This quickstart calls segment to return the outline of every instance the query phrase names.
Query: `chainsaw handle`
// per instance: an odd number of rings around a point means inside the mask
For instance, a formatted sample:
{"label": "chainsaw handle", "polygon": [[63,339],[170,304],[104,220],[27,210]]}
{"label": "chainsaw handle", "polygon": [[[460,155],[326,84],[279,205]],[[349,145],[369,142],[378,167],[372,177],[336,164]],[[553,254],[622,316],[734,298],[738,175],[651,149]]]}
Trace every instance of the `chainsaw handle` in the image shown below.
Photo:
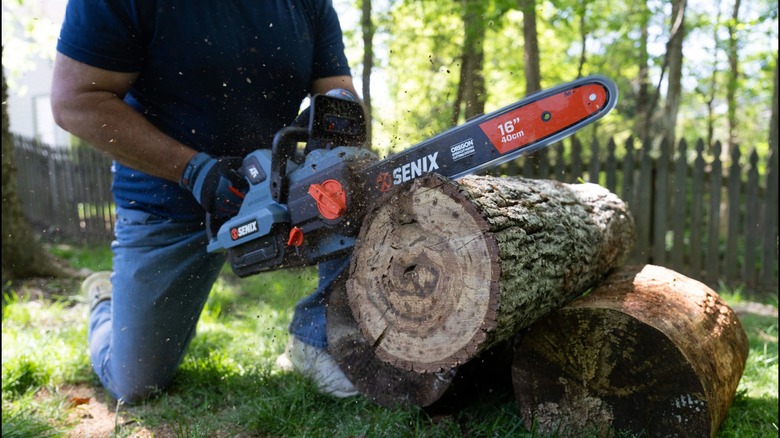
{"label": "chainsaw handle", "polygon": [[297,149],[297,143],[305,141],[309,138],[309,130],[301,127],[288,126],[278,131],[274,137],[272,147],[270,185],[272,198],[278,203],[286,205],[289,186],[286,176],[286,169],[288,160],[292,159]]}

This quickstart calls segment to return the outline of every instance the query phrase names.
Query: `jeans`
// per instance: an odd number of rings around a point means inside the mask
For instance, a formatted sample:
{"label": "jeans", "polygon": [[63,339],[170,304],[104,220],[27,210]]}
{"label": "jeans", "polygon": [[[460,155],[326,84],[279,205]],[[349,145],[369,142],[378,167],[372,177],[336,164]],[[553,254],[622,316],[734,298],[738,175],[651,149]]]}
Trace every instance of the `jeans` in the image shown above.
{"label": "jeans", "polygon": [[[201,222],[177,222],[140,211],[119,208],[117,212],[116,239],[113,243],[112,299],[99,304],[91,313],[88,329],[89,350],[93,368],[103,386],[118,400],[131,403],[144,399],[168,386],[183,358],[189,343],[195,334],[197,322],[210,291],[225,261],[225,255],[221,253],[210,254],[206,251],[207,237]],[[322,348],[327,345],[325,329],[325,305],[331,284],[347,265],[348,258],[320,264],[320,279],[318,289],[297,304],[289,331],[304,342]]]}

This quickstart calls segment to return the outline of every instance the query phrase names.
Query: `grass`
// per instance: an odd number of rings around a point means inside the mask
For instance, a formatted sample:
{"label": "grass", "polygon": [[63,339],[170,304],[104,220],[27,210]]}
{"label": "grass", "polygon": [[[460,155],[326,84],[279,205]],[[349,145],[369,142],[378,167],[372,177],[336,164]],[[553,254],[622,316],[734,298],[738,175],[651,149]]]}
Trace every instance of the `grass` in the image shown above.
{"label": "grass", "polygon": [[[749,349],[745,372],[739,386],[731,409],[723,425],[720,436],[727,437],[758,436],[778,436],[778,318],[750,314],[745,314],[739,318],[748,335]],[[746,304],[749,300],[740,289],[732,290],[722,288],[721,295],[730,305]],[[778,295],[768,297],[763,301],[777,308]]]}
{"label": "grass", "polygon": [[[287,338],[286,329],[294,304],[316,285],[316,272],[311,269],[274,272],[240,280],[226,269],[215,285],[198,324],[198,332],[171,387],[163,395],[137,406],[116,406],[100,387],[91,370],[86,347],[86,303],[78,294],[78,282],[56,282],[4,285],[2,309],[2,437],[84,436],[84,422],[94,422],[102,415],[108,424],[108,436],[207,437],[249,436],[318,437],[440,437],[465,436],[534,437],[523,428],[511,390],[484,394],[458,412],[439,414],[416,408],[382,408],[360,398],[340,400],[319,395],[309,382],[295,374],[273,370],[274,359],[283,351]],[[750,340],[750,355],[732,407],[717,437],[776,437],[778,433],[778,320],[774,316],[744,315],[741,319]],[[51,250],[78,269],[110,269],[110,250],[60,246]],[[722,295],[731,305],[750,301],[740,290],[722,290]],[[87,392],[98,408],[87,411],[75,395]],[[762,300],[777,308],[777,296]]]}

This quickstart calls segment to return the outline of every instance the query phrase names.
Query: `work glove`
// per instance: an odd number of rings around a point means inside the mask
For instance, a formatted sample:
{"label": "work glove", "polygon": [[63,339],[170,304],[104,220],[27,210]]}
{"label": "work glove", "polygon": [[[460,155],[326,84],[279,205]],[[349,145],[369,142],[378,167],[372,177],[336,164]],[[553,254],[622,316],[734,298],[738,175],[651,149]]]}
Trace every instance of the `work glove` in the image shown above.
{"label": "work glove", "polygon": [[195,198],[206,211],[216,218],[226,219],[237,214],[249,187],[247,182],[238,171],[244,161],[238,157],[225,157],[213,158],[206,153],[200,152],[189,161],[181,178],[179,185],[191,192]]}

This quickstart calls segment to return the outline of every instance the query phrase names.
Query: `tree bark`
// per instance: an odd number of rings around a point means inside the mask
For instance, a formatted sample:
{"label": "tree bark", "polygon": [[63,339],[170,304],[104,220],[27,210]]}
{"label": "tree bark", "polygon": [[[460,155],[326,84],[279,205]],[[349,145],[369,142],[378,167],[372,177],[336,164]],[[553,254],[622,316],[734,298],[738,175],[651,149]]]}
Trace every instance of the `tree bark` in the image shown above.
{"label": "tree bark", "polygon": [[668,67],[667,93],[664,110],[665,126],[665,138],[669,146],[673,148],[676,143],[676,133],[677,119],[682,93],[682,85],[683,43],[685,35],[685,14],[687,5],[685,0],[672,0],[672,21],[671,25],[670,38],[667,45]]}
{"label": "tree bark", "polygon": [[373,39],[375,31],[375,27],[372,18],[372,0],[362,0],[361,9],[361,26],[363,41],[363,54],[362,87],[363,102],[366,109],[366,147],[372,149],[373,128],[373,111],[371,94],[370,90],[371,78],[374,63],[373,44]]}
{"label": "tree bark", "polygon": [[519,8],[523,14],[524,56],[525,63],[526,95],[527,96],[541,89],[540,59],[538,41],[536,22],[536,0],[518,0],[518,4]]}
{"label": "tree bark", "polygon": [[737,127],[737,114],[738,108],[736,94],[740,78],[739,67],[739,39],[737,35],[737,30],[740,26],[739,15],[741,0],[735,0],[730,21],[727,26],[729,38],[728,41],[728,47],[729,77],[727,83],[727,95],[728,145],[726,153],[730,156],[738,142]]}
{"label": "tree bark", "polygon": [[513,366],[513,377],[515,392],[526,427],[534,427],[537,432],[554,432],[563,436],[581,436],[584,431],[604,435],[617,431],[628,431],[646,436],[713,436],[726,415],[743,372],[748,351],[746,335],[736,315],[713,290],[701,283],[661,266],[626,267],[614,272],[587,295],[548,316],[529,329],[517,346]]}
{"label": "tree bark", "polygon": [[775,57],[775,78],[772,95],[772,114],[769,118],[769,155],[773,154],[777,155],[778,151],[778,136],[777,131],[778,127],[777,104],[778,106],[777,93],[778,80],[777,71],[777,57]]}
{"label": "tree bark", "polygon": [[587,45],[589,33],[588,24],[587,22],[588,8],[590,0],[581,0],[575,8],[579,17],[580,45],[581,43],[580,53],[577,71],[577,78],[583,77],[584,66],[585,66],[587,59]]}
{"label": "tree bark", "polygon": [[2,77],[2,224],[2,273],[3,283],[7,279],[20,279],[34,277],[63,277],[75,275],[66,267],[60,266],[59,262],[44,249],[24,218],[21,204],[17,190],[16,169],[14,159],[14,142],[9,130],[9,119],[7,109],[7,86],[3,70]]}
{"label": "tree bark", "polygon": [[[528,96],[540,90],[541,90],[540,54],[538,41],[537,22],[537,14],[536,12],[537,0],[518,0],[518,6],[523,15],[524,68],[524,72],[526,85],[525,95]],[[547,160],[547,156],[548,152],[546,148],[534,152],[526,156],[525,161],[525,166],[532,175],[539,175],[543,162]]]}
{"label": "tree bark", "polygon": [[636,110],[635,123],[635,132],[641,144],[648,144],[651,111],[649,90],[650,86],[650,72],[648,48],[649,32],[649,20],[651,15],[646,2],[640,2],[637,7],[641,8],[639,15],[640,37],[638,43],[638,51],[637,56],[638,60],[637,93],[635,101]]}
{"label": "tree bark", "polygon": [[473,118],[484,113],[485,104],[487,96],[483,75],[484,53],[484,36],[486,31],[485,16],[485,3],[478,0],[461,0],[463,14],[462,18],[464,29],[463,51],[461,58],[461,65],[457,95],[453,110],[452,125],[456,125],[460,122],[461,106],[463,106],[462,114],[466,120]]}
{"label": "tree bark", "polygon": [[514,178],[466,177],[456,183],[437,175],[429,175],[418,179],[404,189],[390,193],[369,208],[353,255],[347,287],[349,305],[362,335],[378,359],[400,369],[420,373],[445,373],[512,336],[589,288],[612,268],[622,263],[630,252],[634,238],[633,222],[623,202],[607,190],[592,184],[569,185],[553,181]]}

